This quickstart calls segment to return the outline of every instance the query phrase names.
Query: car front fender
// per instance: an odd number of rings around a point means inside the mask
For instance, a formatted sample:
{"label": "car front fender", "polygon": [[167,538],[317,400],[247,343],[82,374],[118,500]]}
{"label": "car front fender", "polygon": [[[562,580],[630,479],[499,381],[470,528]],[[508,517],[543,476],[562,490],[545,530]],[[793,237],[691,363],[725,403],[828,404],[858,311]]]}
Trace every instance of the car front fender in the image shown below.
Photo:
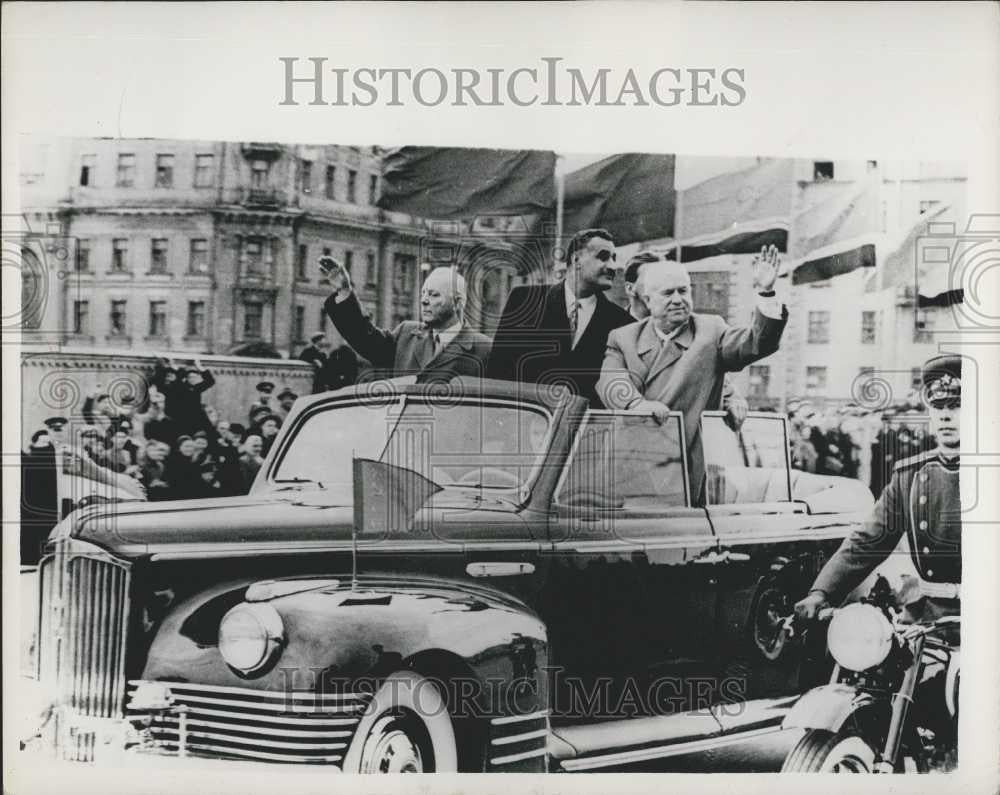
{"label": "car front fender", "polygon": [[861,693],[854,687],[842,684],[828,684],[810,690],[801,697],[786,715],[782,724],[783,729],[793,728],[814,730],[819,729],[835,732],[839,730],[851,715],[872,703],[872,698],[867,694]]}

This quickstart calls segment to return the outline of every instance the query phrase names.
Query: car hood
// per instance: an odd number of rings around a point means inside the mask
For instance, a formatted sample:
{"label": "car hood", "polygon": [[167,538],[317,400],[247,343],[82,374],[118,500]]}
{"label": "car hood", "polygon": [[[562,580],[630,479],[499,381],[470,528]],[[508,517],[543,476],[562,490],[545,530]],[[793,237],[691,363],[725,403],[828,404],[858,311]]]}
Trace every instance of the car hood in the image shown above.
{"label": "car hood", "polygon": [[[173,554],[201,557],[262,554],[350,546],[354,523],[351,489],[293,488],[234,497],[158,502],[125,502],[95,506],[74,512],[57,531],[95,544],[123,557],[136,557],[153,554]],[[485,498],[475,490],[447,489],[430,498],[416,514],[412,526],[416,528],[442,510],[512,514],[518,509],[512,501],[493,497]],[[366,533],[358,536],[359,546],[366,543]],[[380,534],[373,541],[384,540],[384,534]]]}

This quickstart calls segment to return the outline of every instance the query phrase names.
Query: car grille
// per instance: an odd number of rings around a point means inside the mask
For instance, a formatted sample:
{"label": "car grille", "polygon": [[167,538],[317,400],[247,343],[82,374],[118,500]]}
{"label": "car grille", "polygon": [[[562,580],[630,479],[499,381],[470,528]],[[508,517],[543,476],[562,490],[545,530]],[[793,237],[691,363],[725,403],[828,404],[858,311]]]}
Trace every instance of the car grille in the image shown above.
{"label": "car grille", "polygon": [[490,726],[489,770],[504,772],[538,770],[540,763],[544,769],[549,730],[547,709],[529,714],[505,716],[491,719]]}
{"label": "car grille", "polygon": [[[149,729],[157,746],[167,751],[180,752],[180,717],[177,707],[186,707],[186,730],[185,751],[200,756],[228,757],[276,762],[335,764],[341,762],[370,697],[349,693],[337,694],[269,691],[187,683],[158,682],[170,689],[172,709],[155,713]],[[130,695],[143,681],[133,681],[129,683]]]}
{"label": "car grille", "polygon": [[128,597],[130,574],[127,566],[116,561],[93,557],[56,555],[45,559],[40,566],[42,605],[39,629],[41,680],[50,691],[58,694],[58,705],[62,708],[65,718],[60,740],[63,758],[76,761],[92,761],[95,750],[95,733],[73,719],[79,716],[94,718],[120,717],[123,697],[125,642],[129,604]]}

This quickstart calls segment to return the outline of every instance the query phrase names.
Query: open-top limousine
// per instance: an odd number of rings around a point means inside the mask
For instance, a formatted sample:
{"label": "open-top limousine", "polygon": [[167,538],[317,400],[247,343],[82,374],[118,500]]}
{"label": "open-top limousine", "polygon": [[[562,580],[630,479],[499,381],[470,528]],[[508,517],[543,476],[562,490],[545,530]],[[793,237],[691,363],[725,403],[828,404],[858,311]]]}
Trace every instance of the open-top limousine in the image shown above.
{"label": "open-top limousine", "polygon": [[40,615],[35,656],[39,689],[52,699],[32,746],[54,747],[63,759],[91,760],[112,752],[324,765],[352,772],[608,770],[775,730],[800,689],[801,649],[783,646],[779,622],[828,556],[871,508],[871,494],[858,482],[795,472],[789,468],[786,418],[776,413],[752,413],[736,434],[720,412],[702,416],[705,477],[689,474],[681,419],[588,409],[584,400],[561,390],[479,380],[432,385],[363,385],[299,400],[246,497],[151,503],[119,502],[79,507],[56,526],[39,569]]}

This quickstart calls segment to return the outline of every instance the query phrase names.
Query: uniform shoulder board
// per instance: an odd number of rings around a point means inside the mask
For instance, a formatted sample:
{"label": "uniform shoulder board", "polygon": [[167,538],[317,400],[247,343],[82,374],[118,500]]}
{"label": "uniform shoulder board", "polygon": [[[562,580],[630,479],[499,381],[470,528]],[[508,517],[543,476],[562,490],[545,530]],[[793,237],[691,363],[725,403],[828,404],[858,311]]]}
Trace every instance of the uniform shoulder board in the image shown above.
{"label": "uniform shoulder board", "polygon": [[914,467],[937,458],[937,450],[930,450],[922,453],[905,458],[895,462],[894,468],[893,472],[900,472]]}

